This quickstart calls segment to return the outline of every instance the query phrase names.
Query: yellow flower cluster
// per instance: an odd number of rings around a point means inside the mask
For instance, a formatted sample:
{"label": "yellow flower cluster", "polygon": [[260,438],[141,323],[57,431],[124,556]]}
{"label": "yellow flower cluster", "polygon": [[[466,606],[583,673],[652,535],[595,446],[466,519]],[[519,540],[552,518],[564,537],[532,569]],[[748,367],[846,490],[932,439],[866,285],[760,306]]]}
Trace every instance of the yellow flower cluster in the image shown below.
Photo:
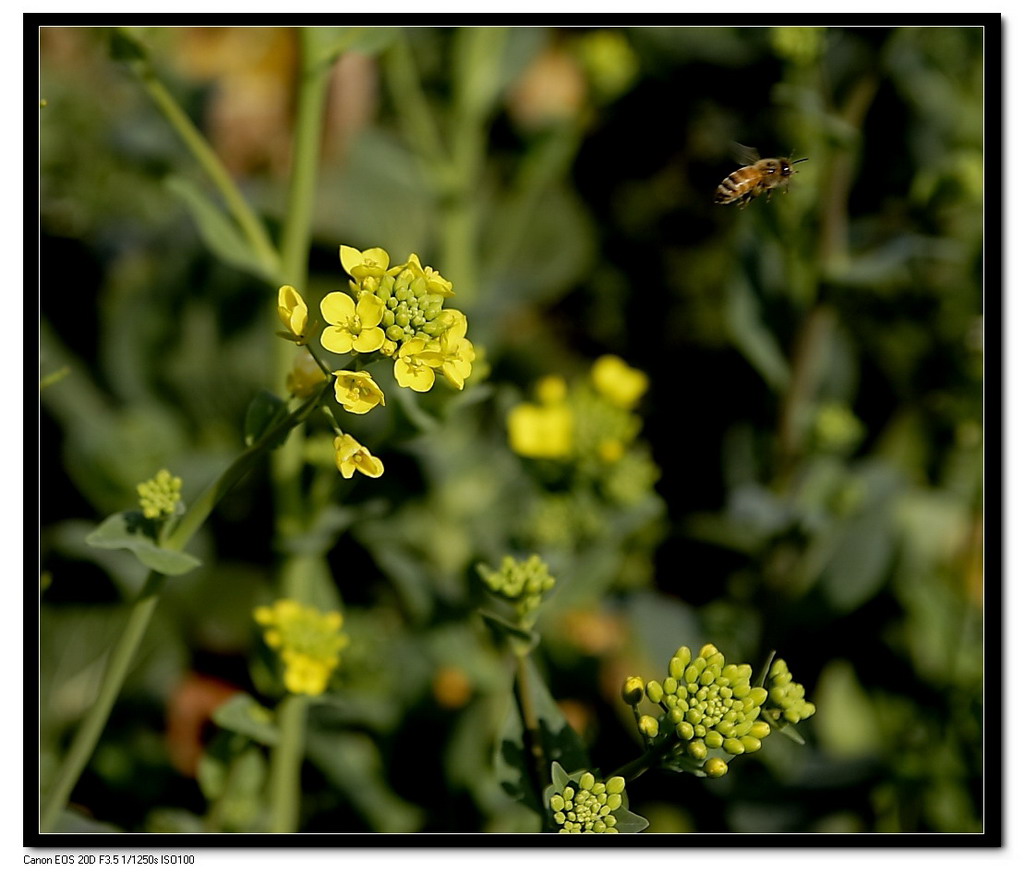
{"label": "yellow flower cluster", "polygon": [[[332,291],[323,298],[319,307],[327,326],[320,332],[321,347],[336,354],[378,354],[394,359],[394,376],[399,385],[421,392],[429,391],[439,373],[461,391],[470,375],[476,354],[472,343],[466,338],[467,318],[457,310],[443,308],[443,300],[453,295],[452,284],[433,268],[423,266],[415,253],[404,263],[391,267],[389,254],[379,247],[363,251],[344,245],[340,247],[341,264],[351,277],[350,292]],[[289,393],[298,398],[311,397],[332,374],[336,400],[347,413],[364,414],[385,402],[385,395],[367,370],[329,370],[309,348],[309,309],[301,294],[290,284],[279,288],[277,314],[285,330],[278,335],[303,347],[286,379]],[[383,474],[383,464],[353,437],[336,428],[334,451],[337,467],[346,479],[357,471],[374,478]]]}
{"label": "yellow flower cluster", "polygon": [[574,455],[583,458],[592,457],[605,464],[618,462],[639,430],[640,420],[631,413],[648,388],[648,377],[641,371],[633,368],[616,356],[606,354],[593,363],[590,375],[591,390],[580,387],[570,391],[564,379],[550,375],[539,382],[536,389],[537,403],[520,403],[510,411],[507,422],[510,446],[518,455],[535,458],[566,459]]}
{"label": "yellow flower cluster", "polygon": [[269,646],[279,652],[285,667],[284,684],[290,693],[315,696],[323,693],[332,673],[339,663],[339,653],[348,643],[348,637],[340,631],[343,620],[340,612],[335,611],[324,613],[290,599],[279,599],[271,606],[259,606],[254,612],[255,621],[265,628],[264,639]]}
{"label": "yellow flower cluster", "polygon": [[422,266],[417,255],[411,254],[405,263],[391,266],[390,257],[384,249],[374,248],[363,251],[344,245],[340,247],[341,264],[352,279],[350,283],[351,294],[339,291],[330,292],[321,303],[321,312],[328,326],[321,333],[321,343],[326,350],[339,354],[378,352],[395,360],[394,373],[399,385],[421,392],[430,390],[439,371],[454,386],[461,390],[471,372],[476,350],[466,337],[467,319],[459,310],[443,309],[443,301],[453,295],[452,284],[432,268]]}

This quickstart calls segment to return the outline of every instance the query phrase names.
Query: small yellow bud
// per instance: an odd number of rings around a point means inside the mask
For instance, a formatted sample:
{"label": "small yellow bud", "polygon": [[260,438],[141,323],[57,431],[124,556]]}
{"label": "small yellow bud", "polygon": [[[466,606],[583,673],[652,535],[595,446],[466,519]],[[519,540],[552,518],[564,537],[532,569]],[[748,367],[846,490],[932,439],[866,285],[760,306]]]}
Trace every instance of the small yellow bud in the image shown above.
{"label": "small yellow bud", "polygon": [[638,721],[638,728],[642,734],[652,738],[657,736],[659,727],[656,719],[648,715],[643,715]]}
{"label": "small yellow bud", "polygon": [[708,777],[715,778],[719,778],[725,776],[728,771],[728,766],[726,762],[720,758],[711,758],[705,762],[703,768]]}
{"label": "small yellow bud", "polygon": [[641,677],[633,676],[627,678],[624,683],[621,694],[625,703],[631,706],[638,705],[643,698],[644,692],[644,683]]}

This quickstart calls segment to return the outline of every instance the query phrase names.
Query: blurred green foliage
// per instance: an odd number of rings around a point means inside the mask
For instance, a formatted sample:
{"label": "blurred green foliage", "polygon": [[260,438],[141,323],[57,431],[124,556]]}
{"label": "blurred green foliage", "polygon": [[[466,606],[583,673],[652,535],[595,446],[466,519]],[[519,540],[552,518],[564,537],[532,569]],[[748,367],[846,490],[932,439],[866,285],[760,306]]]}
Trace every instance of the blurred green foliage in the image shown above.
{"label": "blurred green foliage", "polygon": [[[639,751],[619,689],[625,675],[653,675],[676,647],[712,641],[734,659],[757,663],[777,649],[818,706],[803,747],[773,742],[716,781],[653,773],[630,787],[630,806],[657,830],[973,832],[982,828],[982,33],[980,28],[684,28],[417,30],[371,34],[381,54],[344,53],[331,78],[307,301],[344,286],[338,244],[418,253],[452,280],[479,356],[467,390],[412,397],[375,372],[389,400],[354,431],[386,464],[382,479],[342,482],[314,434],[302,475],[321,502],[300,535],[275,534],[273,497],[259,473],[241,482],[190,548],[203,566],[172,581],[98,750],[72,798],[79,814],[123,829],[244,831],[259,826],[268,734],[258,716],[278,681],[252,621],[252,607],[272,599],[279,557],[296,554],[322,608],[343,607],[350,644],[332,691],[311,704],[301,826],[314,831],[508,831],[536,829],[537,816],[503,791],[499,741],[507,727],[512,666],[476,612],[487,600],[475,566],[539,552],[559,581],[539,620],[539,666],[554,707],[590,748],[590,764],[609,772]],[[104,651],[144,573],[125,553],[89,549],[84,536],[105,516],[135,504],[135,486],[164,466],[182,478],[188,503],[241,451],[246,407],[260,390],[284,391],[271,367],[276,290],[200,224],[209,186],[140,87],[110,55],[107,29],[43,27],[41,40],[40,178],[41,194],[41,765],[44,784],[94,694]],[[279,28],[141,28],[157,68],[274,231],[283,219],[295,74],[294,34]],[[518,457],[509,450],[505,416],[548,374],[580,381],[606,352],[649,374],[638,465],[599,485],[578,469]],[[715,185],[733,170],[730,142],[807,159],[787,192],[740,209],[713,204]]]}

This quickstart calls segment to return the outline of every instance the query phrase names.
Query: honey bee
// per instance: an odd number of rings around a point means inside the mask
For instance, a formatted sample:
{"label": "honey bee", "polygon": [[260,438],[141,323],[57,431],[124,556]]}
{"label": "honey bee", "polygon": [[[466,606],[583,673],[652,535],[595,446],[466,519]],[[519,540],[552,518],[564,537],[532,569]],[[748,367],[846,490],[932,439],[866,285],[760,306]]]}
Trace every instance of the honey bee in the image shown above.
{"label": "honey bee", "polygon": [[742,207],[762,193],[767,192],[769,200],[773,188],[787,185],[794,171],[793,166],[808,159],[791,160],[786,158],[771,158],[761,159],[756,150],[743,146],[737,146],[737,156],[740,163],[745,164],[725,178],[718,187],[715,194],[715,202],[721,204],[737,203]]}

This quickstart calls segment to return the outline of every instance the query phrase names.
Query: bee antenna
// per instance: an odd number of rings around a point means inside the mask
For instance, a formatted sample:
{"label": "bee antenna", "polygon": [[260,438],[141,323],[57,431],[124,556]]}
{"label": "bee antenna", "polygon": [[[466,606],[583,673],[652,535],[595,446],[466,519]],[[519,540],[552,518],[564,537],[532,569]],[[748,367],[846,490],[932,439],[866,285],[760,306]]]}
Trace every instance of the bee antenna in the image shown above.
{"label": "bee antenna", "polygon": [[809,158],[802,158],[790,162],[793,164],[799,163],[801,162],[805,162],[809,160]]}

